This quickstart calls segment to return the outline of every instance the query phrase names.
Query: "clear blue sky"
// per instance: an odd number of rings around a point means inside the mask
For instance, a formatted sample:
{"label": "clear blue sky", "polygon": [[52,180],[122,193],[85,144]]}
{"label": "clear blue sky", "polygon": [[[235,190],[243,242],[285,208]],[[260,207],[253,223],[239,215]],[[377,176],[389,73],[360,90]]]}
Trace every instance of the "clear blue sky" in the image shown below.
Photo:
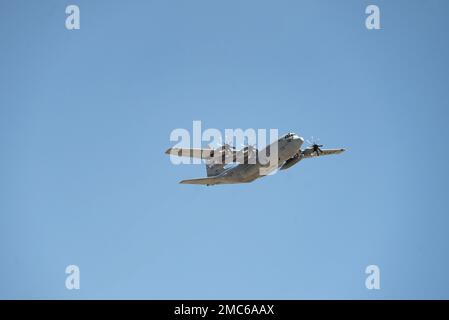
{"label": "clear blue sky", "polygon": [[[0,298],[209,298],[336,298],[376,299],[381,298],[449,298],[448,124],[449,92],[448,1],[250,1],[224,0],[167,1],[0,1]],[[281,133],[293,131],[305,137],[318,136],[326,147],[347,147],[343,155],[304,161],[287,171],[244,185],[206,187],[177,184],[181,179],[205,176],[205,167],[196,165],[173,166],[164,152],[170,145],[169,134],[175,128],[191,128],[193,120],[201,120],[206,128],[278,128]],[[380,6],[382,31],[370,31],[365,28],[365,8],[369,3]],[[81,31],[65,30],[65,6],[77,3],[81,10]],[[364,268],[373,263],[381,268],[381,291],[366,290]],[[75,264],[81,268],[81,290],[65,289],[65,266]]]}

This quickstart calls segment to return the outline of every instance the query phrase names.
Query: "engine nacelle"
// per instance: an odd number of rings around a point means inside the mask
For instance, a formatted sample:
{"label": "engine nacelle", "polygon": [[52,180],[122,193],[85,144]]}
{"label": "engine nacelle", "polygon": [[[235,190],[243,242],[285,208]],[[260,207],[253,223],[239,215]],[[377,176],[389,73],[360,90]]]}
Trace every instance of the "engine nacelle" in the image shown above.
{"label": "engine nacelle", "polygon": [[285,170],[291,167],[303,159],[302,155],[299,153],[298,152],[295,156],[289,159],[284,163],[280,169],[281,170]]}

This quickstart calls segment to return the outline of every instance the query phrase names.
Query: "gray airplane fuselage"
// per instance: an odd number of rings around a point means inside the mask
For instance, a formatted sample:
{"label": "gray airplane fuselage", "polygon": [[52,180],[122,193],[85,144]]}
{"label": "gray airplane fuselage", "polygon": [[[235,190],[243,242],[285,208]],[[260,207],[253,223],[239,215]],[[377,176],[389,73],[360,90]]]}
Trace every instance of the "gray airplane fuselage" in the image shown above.
{"label": "gray airplane fuselage", "polygon": [[[304,142],[304,139],[295,134],[286,134],[273,143],[258,152],[256,159],[253,159],[255,163],[241,163],[224,171],[218,175],[210,178],[214,178],[209,185],[218,184],[226,184],[252,182],[256,179],[267,175],[282,166],[287,160],[292,158],[297,154]],[[261,158],[268,160],[269,159],[270,151],[277,147],[278,149],[278,159],[272,159],[271,164],[268,164],[267,161],[261,161]]]}

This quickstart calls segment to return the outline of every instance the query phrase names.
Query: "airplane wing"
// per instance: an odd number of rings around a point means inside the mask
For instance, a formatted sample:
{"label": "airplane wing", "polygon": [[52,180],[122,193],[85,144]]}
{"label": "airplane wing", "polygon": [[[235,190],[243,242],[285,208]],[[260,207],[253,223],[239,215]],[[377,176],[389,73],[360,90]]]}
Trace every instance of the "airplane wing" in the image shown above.
{"label": "airplane wing", "polygon": [[201,148],[168,148],[165,153],[171,155],[188,157],[195,158],[204,159],[212,157],[214,153],[214,150],[209,148],[205,149]]}
{"label": "airplane wing", "polygon": [[212,177],[208,178],[201,178],[193,179],[183,180],[178,183],[182,184],[188,184],[207,185],[211,185],[216,183],[216,179],[215,177]]}
{"label": "airplane wing", "polygon": [[187,157],[203,159],[215,160],[210,158],[222,159],[222,156],[226,156],[235,160],[239,151],[234,149],[229,150],[229,149],[225,150],[206,148],[168,148],[165,153],[170,155]]}
{"label": "airplane wing", "polygon": [[[334,154],[339,154],[345,151],[345,149],[321,149],[321,152],[319,152],[319,156],[331,155]],[[310,153],[307,153],[303,154],[303,158],[309,158],[316,157],[318,156],[315,151]]]}

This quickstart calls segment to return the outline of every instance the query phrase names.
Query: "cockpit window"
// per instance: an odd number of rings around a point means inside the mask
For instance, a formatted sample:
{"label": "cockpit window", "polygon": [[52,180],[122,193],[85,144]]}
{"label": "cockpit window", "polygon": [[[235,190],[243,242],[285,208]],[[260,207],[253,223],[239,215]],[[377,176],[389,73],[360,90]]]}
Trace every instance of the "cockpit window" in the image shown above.
{"label": "cockpit window", "polygon": [[285,139],[290,139],[295,135],[293,133],[289,133],[285,135]]}

